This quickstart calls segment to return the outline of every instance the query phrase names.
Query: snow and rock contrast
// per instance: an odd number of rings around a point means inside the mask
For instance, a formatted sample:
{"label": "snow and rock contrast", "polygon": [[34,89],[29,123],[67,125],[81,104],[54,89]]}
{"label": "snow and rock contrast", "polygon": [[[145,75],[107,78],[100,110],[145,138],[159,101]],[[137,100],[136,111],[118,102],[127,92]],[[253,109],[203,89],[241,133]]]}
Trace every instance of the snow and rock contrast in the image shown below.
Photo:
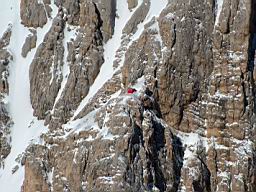
{"label": "snow and rock contrast", "polygon": [[1,18],[0,25],[0,192],[78,192],[125,191],[218,192],[256,192],[256,84],[256,2],[252,0],[114,0],[1,0],[0,13]]}

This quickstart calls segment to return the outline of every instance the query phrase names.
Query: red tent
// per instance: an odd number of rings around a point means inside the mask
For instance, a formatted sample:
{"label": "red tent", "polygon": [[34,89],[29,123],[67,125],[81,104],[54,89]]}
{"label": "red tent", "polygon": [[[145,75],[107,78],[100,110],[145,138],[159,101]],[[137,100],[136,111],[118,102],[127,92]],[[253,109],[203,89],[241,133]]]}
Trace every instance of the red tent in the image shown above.
{"label": "red tent", "polygon": [[132,94],[136,92],[137,90],[133,88],[128,88],[127,92],[128,94]]}

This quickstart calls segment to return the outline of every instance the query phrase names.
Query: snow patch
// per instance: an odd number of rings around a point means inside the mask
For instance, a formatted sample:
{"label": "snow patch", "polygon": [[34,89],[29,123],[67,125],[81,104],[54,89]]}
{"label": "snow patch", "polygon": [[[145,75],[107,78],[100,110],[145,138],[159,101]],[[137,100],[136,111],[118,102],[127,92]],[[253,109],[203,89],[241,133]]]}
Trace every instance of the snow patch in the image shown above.
{"label": "snow patch", "polygon": [[177,136],[180,138],[181,138],[182,143],[184,148],[185,146],[184,157],[183,165],[186,166],[191,158],[195,157],[197,150],[198,147],[205,147],[206,152],[208,149],[207,139],[203,137],[196,133],[186,133],[178,132]]}
{"label": "snow patch", "polygon": [[216,16],[215,25],[217,25],[219,21],[220,14],[223,6],[223,1],[225,0],[217,0],[216,4],[217,2],[216,7]]}
{"label": "snow patch", "polygon": [[142,33],[143,33],[145,24],[151,21],[153,17],[157,17],[167,5],[168,4],[168,0],[162,0],[154,1],[156,0],[151,0],[150,11],[149,9],[148,15],[147,15],[145,20],[143,21],[145,22],[143,22],[138,25],[138,29],[134,35],[132,36],[131,40],[134,41],[138,39]]}
{"label": "snow patch", "polygon": [[[10,94],[8,98],[9,101],[8,108],[9,113],[14,123],[13,127],[11,129],[11,136],[12,140],[11,144],[12,148],[10,153],[4,162],[4,167],[0,169],[0,186],[4,191],[13,192],[17,192],[21,190],[21,188],[24,176],[24,167],[20,167],[13,175],[12,170],[19,162],[15,159],[23,153],[28,145],[35,142],[40,142],[39,135],[47,130],[43,121],[38,121],[37,118],[33,117],[33,111],[30,100],[29,70],[30,65],[33,59],[36,49],[30,51],[25,59],[21,55],[22,47],[26,37],[30,34],[29,30],[22,25],[19,17],[20,9],[20,1],[12,0],[1,2],[0,11],[0,16],[5,19],[1,20],[0,25],[0,30],[6,30],[4,26],[8,23],[12,23],[13,28],[10,44],[8,48],[13,56],[13,60],[10,65],[10,73],[9,80]],[[44,36],[51,27],[52,19],[49,19],[46,25],[42,28],[37,28],[37,47],[43,40]],[[53,0],[52,2],[53,13],[56,8],[53,4]]]}
{"label": "snow patch", "polygon": [[104,57],[105,61],[101,67],[100,72],[95,80],[93,84],[90,88],[88,95],[84,98],[75,112],[72,118],[76,117],[79,113],[86,105],[90,100],[104,84],[106,82],[112,77],[116,70],[113,67],[113,62],[115,61],[116,57],[116,53],[117,51],[121,45],[122,39],[122,34],[123,36],[122,30],[125,26],[131,16],[136,9],[134,9],[131,13],[129,9],[128,10],[128,5],[126,0],[118,0],[117,3],[117,12],[118,18],[116,18],[115,25],[114,33],[112,37],[104,46]]}
{"label": "snow patch", "polygon": [[[59,91],[55,100],[55,102],[53,108],[51,112],[52,115],[54,111],[54,109],[56,104],[60,98],[66,85],[70,71],[69,66],[69,62],[67,61],[68,53],[68,42],[71,42],[72,39],[75,39],[76,35],[77,35],[75,27],[72,27],[67,24],[66,25],[64,31],[64,38],[63,42],[64,50],[64,64],[61,70],[61,71],[63,78],[61,85],[61,87]],[[67,30],[70,28],[72,30]]]}

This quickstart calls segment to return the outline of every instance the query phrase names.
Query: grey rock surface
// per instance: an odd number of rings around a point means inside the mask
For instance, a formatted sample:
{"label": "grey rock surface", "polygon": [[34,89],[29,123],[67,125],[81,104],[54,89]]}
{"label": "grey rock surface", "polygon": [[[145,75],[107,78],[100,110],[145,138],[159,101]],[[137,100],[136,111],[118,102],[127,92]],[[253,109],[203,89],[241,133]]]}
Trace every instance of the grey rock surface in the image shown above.
{"label": "grey rock surface", "polygon": [[46,1],[38,2],[38,0],[21,0],[20,7],[20,16],[22,21],[21,23],[26,26],[28,27],[32,27],[36,28],[38,27],[42,27],[46,24],[47,20],[47,13],[49,12],[49,8],[47,12],[47,3],[49,6],[50,1]]}
{"label": "grey rock surface", "polygon": [[[206,0],[192,0],[188,2],[175,0],[167,1],[165,8],[155,15],[155,0],[122,0],[130,18],[122,18],[128,23],[122,23],[123,28],[117,31],[122,33],[115,37],[116,22],[119,18],[120,0],[54,0],[58,8],[58,13],[40,45],[30,66],[30,97],[35,117],[43,121],[49,130],[40,136],[40,142],[29,145],[21,159],[21,164],[25,169],[23,192],[41,191],[45,192],[56,191],[97,191],[142,191],[191,191],[216,192],[231,191],[252,192],[256,191],[256,143],[255,99],[256,61],[256,3],[250,0],[225,0],[219,5],[220,1]],[[10,150],[8,140],[10,120],[4,98],[8,91],[8,66],[12,61],[12,57],[8,49],[11,33],[9,29],[0,40],[0,75],[2,75],[0,90],[0,160],[6,158]],[[54,1],[30,1],[22,0],[21,5],[21,15],[22,23],[25,27],[36,28],[44,26],[47,20],[51,18],[51,7],[46,7]],[[110,69],[105,68],[105,60],[112,71],[107,80],[101,83],[101,87],[93,86],[98,76]],[[26,39],[22,52],[24,57],[35,45],[35,36],[31,36]],[[115,50],[106,50],[106,44],[111,41],[112,36],[120,46]],[[135,88],[138,92],[128,93],[129,88]],[[90,91],[97,93],[90,95]]]}
{"label": "grey rock surface", "polygon": [[7,49],[8,44],[9,45],[12,32],[12,26],[9,26],[0,39],[0,167],[3,168],[4,164],[3,160],[8,156],[11,150],[10,140],[11,142],[10,130],[12,123],[11,119],[9,116],[7,109],[7,104],[5,100],[9,93],[9,85],[8,81],[9,73],[9,66],[12,59],[12,55],[10,53]]}
{"label": "grey rock surface", "polygon": [[31,50],[32,49],[36,47],[37,37],[36,31],[32,31],[32,32],[26,39],[22,48],[21,56],[22,55],[24,57],[28,56],[27,55]]}

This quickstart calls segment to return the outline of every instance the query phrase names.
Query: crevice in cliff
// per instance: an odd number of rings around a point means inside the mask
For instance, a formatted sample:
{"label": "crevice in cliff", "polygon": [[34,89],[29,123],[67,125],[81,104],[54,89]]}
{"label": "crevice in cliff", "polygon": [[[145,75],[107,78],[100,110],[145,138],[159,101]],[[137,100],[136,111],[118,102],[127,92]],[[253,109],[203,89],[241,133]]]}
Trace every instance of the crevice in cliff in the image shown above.
{"label": "crevice in cliff", "polygon": [[251,9],[250,24],[250,33],[252,34],[254,33],[255,35],[256,31],[256,2],[255,0],[251,0]]}
{"label": "crevice in cliff", "polygon": [[100,45],[102,45],[103,35],[101,31],[101,29],[103,25],[103,20],[102,20],[100,12],[96,4],[97,3],[93,3],[95,7],[95,12],[97,16],[97,19],[98,23],[97,21],[96,31],[99,33],[95,33],[95,39],[97,43],[98,41],[96,40],[100,40]]}
{"label": "crevice in cliff", "polygon": [[256,2],[255,0],[251,0],[251,11],[249,27],[250,36],[249,38],[248,57],[248,64],[247,69],[249,73],[249,77],[252,85],[252,89],[253,99],[254,105],[253,112],[256,113],[256,104],[255,106],[256,100],[256,96],[255,98],[256,93],[255,76],[256,74],[253,73],[255,73],[255,69],[256,55]]}
{"label": "crevice in cliff", "polygon": [[179,186],[180,184],[181,174],[181,170],[183,166],[184,156],[184,149],[181,141],[180,138],[172,134],[172,143],[173,147],[172,156],[173,157],[172,160],[174,163],[173,162],[174,177],[174,181],[173,186],[171,191],[178,191]]}
{"label": "crevice in cliff", "polygon": [[131,137],[129,141],[130,155],[129,153],[130,158],[130,160],[129,158],[130,163],[134,162],[136,156],[139,151],[140,143],[143,147],[143,136],[142,131],[137,124],[133,122],[132,125],[133,123],[133,132]]}
{"label": "crevice in cliff", "polygon": [[81,166],[82,166],[81,169],[82,176],[81,180],[82,178],[81,184],[82,182],[81,191],[83,188],[83,183],[86,183],[87,178],[86,177],[86,171],[88,163],[87,163],[89,159],[89,154],[90,154],[89,150],[87,151],[86,151],[82,160],[83,162]]}
{"label": "crevice in cliff", "polygon": [[[137,124],[134,119],[134,112],[130,112],[130,117],[132,125],[132,134],[128,142],[128,146],[125,152],[128,157],[128,163],[124,177],[124,179],[132,191],[136,191],[145,190],[149,191],[153,190],[154,186],[161,192],[168,190],[170,190],[174,192],[178,190],[181,177],[181,170],[183,163],[184,152],[181,140],[173,134],[171,130],[164,126],[156,113],[155,104],[147,105],[148,104],[142,97],[141,102],[142,107],[140,111],[141,115],[139,120],[143,124]],[[146,90],[145,95],[149,96],[154,94],[150,90]],[[169,167],[172,171],[168,175],[164,167]],[[167,156],[166,150],[171,150],[171,155]],[[169,149],[168,146],[172,146]]]}
{"label": "crevice in cliff", "polygon": [[215,146],[215,142],[213,141],[214,142],[213,145],[214,146],[213,149],[213,155],[214,167],[215,165],[214,170],[214,175],[211,176],[212,182],[211,187],[213,191],[216,191],[217,189],[218,180],[217,179],[217,174],[219,169],[218,164],[218,156],[217,151]]}
{"label": "crevice in cliff", "polygon": [[244,184],[247,184],[246,188],[244,188],[248,190],[246,191],[256,191],[256,142],[254,142],[254,144],[252,152],[252,157],[248,159],[248,167],[247,176],[246,176]]}
{"label": "crevice in cliff", "polygon": [[[243,102],[244,108],[242,114],[243,116],[245,114],[246,110],[246,106],[248,106],[248,102],[246,96],[246,89],[244,81],[241,82],[242,89],[242,93],[243,93],[245,98],[244,98]],[[241,79],[244,79],[244,75],[245,74],[241,73]]]}
{"label": "crevice in cliff", "polygon": [[256,191],[256,147],[255,145],[253,152],[253,158],[252,162],[251,175],[250,173],[251,179],[251,185],[252,183],[251,189],[252,187],[251,191]]}
{"label": "crevice in cliff", "polygon": [[171,49],[174,48],[175,45],[177,40],[176,37],[177,39],[176,35],[177,37],[176,30],[176,24],[174,24],[173,29],[172,33],[173,31],[173,40],[171,45]]}
{"label": "crevice in cliff", "polygon": [[202,177],[201,180],[194,180],[192,184],[194,189],[194,191],[205,191],[210,192],[211,190],[211,175],[210,171],[207,166],[206,164],[200,156],[196,157],[200,160],[201,164]]}
{"label": "crevice in cliff", "polygon": [[152,162],[155,174],[155,184],[157,188],[161,191],[165,191],[166,187],[166,180],[163,173],[161,168],[161,164],[159,158],[159,152],[164,146],[164,127],[157,121],[153,121],[153,127],[154,129],[153,136],[151,139],[151,144],[153,147],[153,153],[151,154],[149,154],[149,159],[151,159],[154,161]]}

